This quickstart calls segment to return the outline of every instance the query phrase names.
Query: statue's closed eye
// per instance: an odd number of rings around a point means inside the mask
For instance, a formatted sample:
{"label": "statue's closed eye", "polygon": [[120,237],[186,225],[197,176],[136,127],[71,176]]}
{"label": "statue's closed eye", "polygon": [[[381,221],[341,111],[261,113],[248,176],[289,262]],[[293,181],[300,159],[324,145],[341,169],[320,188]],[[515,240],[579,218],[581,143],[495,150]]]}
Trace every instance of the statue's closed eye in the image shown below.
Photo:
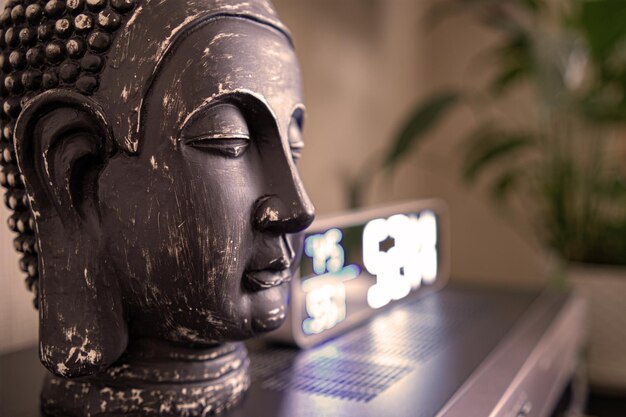
{"label": "statue's closed eye", "polygon": [[293,160],[297,162],[301,158],[303,147],[304,149],[304,143],[302,137],[302,132],[300,128],[296,123],[292,122],[289,128],[289,140],[291,152]]}
{"label": "statue's closed eye", "polygon": [[304,147],[304,141],[302,135],[304,112],[304,108],[298,107],[294,112],[291,122],[289,126],[288,135],[289,143],[293,160],[296,162],[300,159],[302,155],[302,151]]}
{"label": "statue's closed eye", "polygon": [[250,135],[248,127],[244,117],[236,106],[226,103],[222,103],[210,107],[199,116],[190,121],[183,129],[181,139],[185,145],[198,149],[210,152],[215,152],[230,157],[237,157],[244,153],[250,144]]}

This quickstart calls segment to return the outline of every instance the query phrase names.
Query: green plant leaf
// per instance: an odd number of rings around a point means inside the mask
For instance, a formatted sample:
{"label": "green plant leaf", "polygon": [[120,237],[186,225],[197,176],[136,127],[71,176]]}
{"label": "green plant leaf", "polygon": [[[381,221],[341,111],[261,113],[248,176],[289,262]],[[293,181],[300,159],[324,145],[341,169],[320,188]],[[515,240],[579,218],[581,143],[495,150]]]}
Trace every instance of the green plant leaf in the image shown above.
{"label": "green plant leaf", "polygon": [[580,23],[587,36],[588,41],[592,52],[598,61],[602,64],[608,59],[614,48],[626,35],[626,1],[622,0],[583,0]]}
{"label": "green plant leaf", "polygon": [[490,193],[493,199],[498,203],[503,203],[514,190],[520,182],[520,180],[524,173],[520,170],[516,169],[509,169],[499,174],[492,183],[490,187]]}
{"label": "green plant leaf", "polygon": [[504,93],[510,87],[525,77],[532,75],[533,64],[532,43],[529,34],[525,32],[518,32],[506,37],[504,42],[493,50],[497,61],[498,73],[491,83],[491,91],[497,97]]}
{"label": "green plant leaf", "polygon": [[492,83],[491,89],[494,95],[498,96],[504,93],[518,81],[524,78],[524,77],[528,72],[528,67],[520,66],[516,67],[508,68],[505,71],[498,75]]}
{"label": "green plant leaf", "polygon": [[[626,122],[626,100],[622,97],[618,97],[608,96],[601,91],[593,91],[578,101],[576,109],[588,120],[593,123],[603,124],[622,123]],[[617,92],[624,91],[618,85],[612,89]]]}
{"label": "green plant leaf", "polygon": [[505,132],[483,127],[471,134],[469,138],[463,141],[468,144],[466,151],[463,172],[463,176],[466,181],[472,182],[488,167],[496,163],[505,157],[508,157],[525,149],[535,143],[533,136],[531,134],[520,132]]}
{"label": "green plant leaf", "polygon": [[593,189],[598,199],[606,199],[613,202],[618,203],[623,206],[626,204],[626,183],[622,177],[615,173],[614,176],[610,178],[603,178],[595,181]]}
{"label": "green plant leaf", "polygon": [[525,31],[519,31],[519,30],[505,37],[504,41],[499,45],[494,48],[497,57],[503,62],[513,62],[517,63],[521,60],[527,61],[531,56],[531,50],[533,46],[531,35]]}
{"label": "green plant leaf", "polygon": [[526,7],[527,7],[533,11],[538,11],[542,6],[543,8],[543,1],[539,0],[521,0],[522,4],[526,5]]}
{"label": "green plant leaf", "polygon": [[406,156],[426,135],[436,124],[446,112],[451,110],[459,101],[461,97],[459,93],[455,92],[447,92],[437,95],[429,99],[417,107],[392,142],[390,149],[383,161],[383,168],[393,170],[400,160]]}

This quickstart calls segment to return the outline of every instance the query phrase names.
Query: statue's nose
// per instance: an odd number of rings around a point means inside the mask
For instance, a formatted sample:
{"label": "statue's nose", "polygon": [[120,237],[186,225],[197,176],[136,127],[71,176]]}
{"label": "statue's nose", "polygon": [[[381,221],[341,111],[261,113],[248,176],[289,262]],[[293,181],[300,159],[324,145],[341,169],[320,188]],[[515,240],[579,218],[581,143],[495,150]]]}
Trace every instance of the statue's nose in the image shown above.
{"label": "statue's nose", "polygon": [[297,233],[304,230],[311,224],[315,217],[314,208],[299,179],[296,180],[291,189],[279,194],[273,194],[264,196],[257,200],[254,212],[254,222],[255,226],[258,230],[271,232],[280,234],[289,233]]}

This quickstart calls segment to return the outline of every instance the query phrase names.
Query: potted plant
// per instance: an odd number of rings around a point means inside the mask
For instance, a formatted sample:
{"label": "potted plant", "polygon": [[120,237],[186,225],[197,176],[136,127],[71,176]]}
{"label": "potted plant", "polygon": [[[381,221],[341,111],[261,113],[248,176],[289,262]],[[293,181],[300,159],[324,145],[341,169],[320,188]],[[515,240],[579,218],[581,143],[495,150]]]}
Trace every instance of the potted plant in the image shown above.
{"label": "potted plant", "polygon": [[[496,73],[487,90],[442,91],[418,105],[402,127],[379,162],[381,170],[391,174],[427,137],[430,130],[458,105],[467,104],[482,116],[478,127],[463,138],[463,160],[461,175],[469,184],[480,182],[495,201],[506,205],[532,224],[538,241],[557,260],[568,283],[588,302],[591,322],[590,346],[588,358],[589,372],[593,384],[626,389],[626,166],[623,155],[626,113],[626,2],[610,0],[447,0],[439,2],[430,17],[439,19],[450,13],[469,13],[488,29],[498,32],[500,42],[488,51],[494,62]],[[519,87],[531,90],[535,113],[529,116],[521,126],[488,115],[487,110]],[[371,164],[350,186],[351,205],[359,205],[367,185],[371,183]]]}

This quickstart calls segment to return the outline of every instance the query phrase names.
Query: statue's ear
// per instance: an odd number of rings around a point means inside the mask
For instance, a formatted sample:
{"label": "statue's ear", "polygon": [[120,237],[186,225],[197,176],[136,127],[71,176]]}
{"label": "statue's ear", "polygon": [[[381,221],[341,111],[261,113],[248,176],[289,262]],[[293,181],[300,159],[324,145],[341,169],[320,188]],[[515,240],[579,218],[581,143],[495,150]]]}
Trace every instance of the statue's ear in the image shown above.
{"label": "statue's ear", "polygon": [[15,132],[15,148],[19,166],[23,175],[33,214],[39,251],[40,323],[40,356],[43,364],[55,374],[66,377],[76,377],[90,375],[103,371],[121,356],[127,345],[127,328],[124,318],[120,289],[114,275],[108,272],[104,259],[98,195],[98,178],[114,149],[111,132],[98,106],[85,96],[64,90],[50,90],[34,98],[25,106],[16,123]]}

